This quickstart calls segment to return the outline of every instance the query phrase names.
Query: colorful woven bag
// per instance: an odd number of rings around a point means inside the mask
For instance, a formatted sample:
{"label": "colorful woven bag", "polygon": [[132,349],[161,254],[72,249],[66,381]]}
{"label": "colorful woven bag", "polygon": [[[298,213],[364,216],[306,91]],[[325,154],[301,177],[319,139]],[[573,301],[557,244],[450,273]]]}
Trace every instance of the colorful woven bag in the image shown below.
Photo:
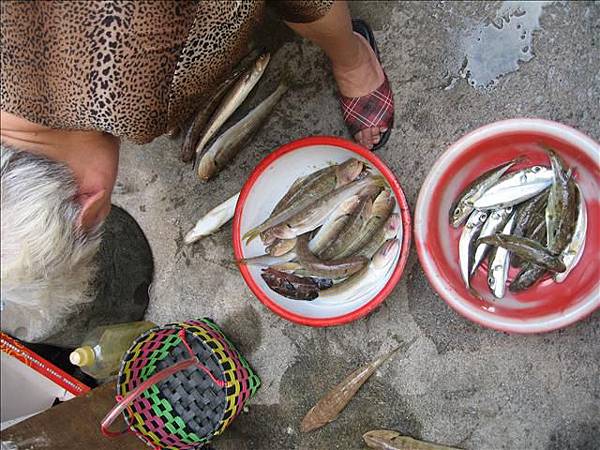
{"label": "colorful woven bag", "polygon": [[215,323],[206,318],[167,325],[151,329],[137,339],[123,357],[117,383],[117,404],[102,421],[101,430],[107,436],[112,437],[120,435],[128,431],[113,432],[109,430],[110,425],[122,412],[130,430],[147,444],[157,449],[181,450],[202,448],[215,436],[219,435],[242,410],[246,401],[255,394],[260,385],[260,380],[243,357]]}

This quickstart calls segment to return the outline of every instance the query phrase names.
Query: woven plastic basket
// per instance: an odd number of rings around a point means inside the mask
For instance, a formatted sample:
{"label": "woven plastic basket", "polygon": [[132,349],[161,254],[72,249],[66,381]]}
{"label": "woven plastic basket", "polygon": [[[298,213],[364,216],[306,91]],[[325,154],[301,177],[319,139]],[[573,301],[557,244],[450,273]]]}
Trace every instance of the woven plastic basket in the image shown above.
{"label": "woven plastic basket", "polygon": [[115,432],[109,430],[110,425],[122,412],[130,430],[155,449],[200,449],[215,436],[219,435],[242,410],[246,401],[255,394],[260,385],[260,381],[244,358],[222,332],[216,324],[207,318],[153,328],[135,340],[123,358],[117,382],[117,405],[103,420],[101,428],[104,434],[111,437],[117,436],[127,431]]}

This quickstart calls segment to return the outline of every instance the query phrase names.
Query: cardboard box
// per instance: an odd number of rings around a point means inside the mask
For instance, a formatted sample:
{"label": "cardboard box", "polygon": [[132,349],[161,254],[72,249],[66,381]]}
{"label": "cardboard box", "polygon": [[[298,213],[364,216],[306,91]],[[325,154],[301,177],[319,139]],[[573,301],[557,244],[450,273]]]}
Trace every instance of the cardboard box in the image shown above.
{"label": "cardboard box", "polygon": [[0,362],[1,406],[0,413],[1,417],[0,430],[3,430],[31,416],[50,408],[56,400],[65,401],[88,392],[90,388],[81,382],[27,348],[22,344],[4,333],[0,333]]}

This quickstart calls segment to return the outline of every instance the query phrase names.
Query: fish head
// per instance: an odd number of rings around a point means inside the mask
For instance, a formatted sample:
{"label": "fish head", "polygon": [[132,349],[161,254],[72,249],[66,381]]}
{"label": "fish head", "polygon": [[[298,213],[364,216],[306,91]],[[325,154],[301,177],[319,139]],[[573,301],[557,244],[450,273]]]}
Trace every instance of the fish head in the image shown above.
{"label": "fish head", "polygon": [[266,235],[268,231],[268,237],[272,239],[273,241],[278,238],[279,239],[292,239],[296,237],[296,233],[286,222],[275,226],[269,229],[264,232]]}
{"label": "fish head", "polygon": [[271,56],[269,52],[266,52],[262,54],[256,59],[254,66],[254,70],[260,73],[262,73],[266,68],[269,63],[270,59]]}
{"label": "fish head", "polygon": [[461,202],[453,206],[452,213],[450,219],[451,224],[454,228],[458,228],[468,217],[472,211],[473,207],[464,202]]}
{"label": "fish head", "polygon": [[336,187],[340,187],[345,185],[355,180],[363,170],[363,165],[362,161],[352,158],[336,167],[336,178],[337,182]]}
{"label": "fish head", "polygon": [[399,214],[391,214],[384,224],[384,236],[388,239],[392,238],[397,236],[399,230],[402,223],[401,218]]}
{"label": "fish head", "polygon": [[397,255],[400,248],[400,241],[397,239],[390,239],[383,243],[381,247],[377,251],[373,257],[372,260],[373,267],[380,269],[386,267],[394,261]]}
{"label": "fish head", "polygon": [[390,190],[384,189],[377,197],[373,203],[373,215],[382,215],[391,210],[395,204],[395,199]]}

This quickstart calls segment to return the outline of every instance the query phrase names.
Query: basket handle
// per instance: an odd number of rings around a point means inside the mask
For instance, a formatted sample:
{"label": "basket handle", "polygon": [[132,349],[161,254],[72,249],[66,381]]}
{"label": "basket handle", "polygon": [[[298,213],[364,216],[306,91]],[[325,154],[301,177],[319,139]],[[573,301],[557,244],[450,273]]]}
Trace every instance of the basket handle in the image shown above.
{"label": "basket handle", "polygon": [[192,357],[183,361],[177,363],[170,367],[164,369],[153,375],[127,394],[125,397],[117,396],[117,403],[101,422],[101,433],[108,437],[116,437],[126,433],[128,429],[114,432],[108,429],[120,414],[147,389],[153,385],[165,379],[175,373],[193,366],[195,366],[203,370],[215,384],[222,388],[227,384],[223,381],[218,379],[211,373],[209,369],[200,362],[186,340],[185,330],[181,329],[178,333],[184,345]]}

